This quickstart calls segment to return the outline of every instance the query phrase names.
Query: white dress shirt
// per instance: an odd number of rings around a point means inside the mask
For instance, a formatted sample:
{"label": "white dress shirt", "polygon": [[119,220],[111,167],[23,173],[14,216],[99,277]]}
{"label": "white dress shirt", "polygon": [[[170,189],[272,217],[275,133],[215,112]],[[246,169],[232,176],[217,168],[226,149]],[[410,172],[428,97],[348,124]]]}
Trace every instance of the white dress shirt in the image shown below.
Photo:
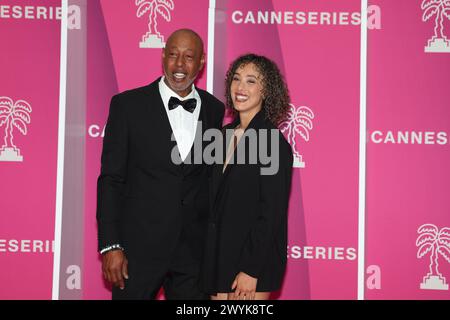
{"label": "white dress shirt", "polygon": [[[163,76],[159,83],[159,89],[162,100],[169,119],[170,124],[176,141],[181,158],[184,161],[191,150],[195,137],[201,106],[201,99],[193,84],[192,87],[192,91],[185,98],[181,97],[168,87],[164,81],[165,77]],[[195,110],[191,113],[180,106],[169,111],[168,104],[169,100],[172,96],[177,98],[182,101],[192,98],[196,99],[197,103]]]}

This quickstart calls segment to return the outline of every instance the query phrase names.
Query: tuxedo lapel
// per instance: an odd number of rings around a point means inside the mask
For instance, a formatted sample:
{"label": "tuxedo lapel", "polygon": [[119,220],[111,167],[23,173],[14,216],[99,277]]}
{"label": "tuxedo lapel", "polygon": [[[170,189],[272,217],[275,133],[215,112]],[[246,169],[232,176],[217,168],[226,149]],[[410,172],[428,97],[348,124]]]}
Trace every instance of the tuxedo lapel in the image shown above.
{"label": "tuxedo lapel", "polygon": [[[189,159],[183,167],[184,174],[189,174],[196,167],[193,165],[198,165],[203,163],[203,151],[207,145],[207,142],[203,139],[205,131],[211,128],[213,122],[212,118],[213,116],[212,112],[208,112],[207,103],[206,98],[202,91],[197,89],[197,91],[201,100],[201,107],[197,124],[194,141],[192,145],[189,153],[185,159]],[[192,165],[185,165],[187,164],[194,164]]]}
{"label": "tuxedo lapel", "polygon": [[170,161],[170,165],[174,167],[179,173],[182,173],[182,165],[178,165],[173,162],[171,157],[172,151],[175,147],[179,155],[176,139],[172,139],[173,133],[170,123],[159,89],[159,84],[160,78],[159,78],[148,86],[146,90],[146,96],[148,100],[146,102],[146,108],[149,112],[149,116],[152,120],[151,122],[156,130],[150,130],[152,137],[149,139],[159,139],[158,144],[162,146],[161,151],[167,150]]}

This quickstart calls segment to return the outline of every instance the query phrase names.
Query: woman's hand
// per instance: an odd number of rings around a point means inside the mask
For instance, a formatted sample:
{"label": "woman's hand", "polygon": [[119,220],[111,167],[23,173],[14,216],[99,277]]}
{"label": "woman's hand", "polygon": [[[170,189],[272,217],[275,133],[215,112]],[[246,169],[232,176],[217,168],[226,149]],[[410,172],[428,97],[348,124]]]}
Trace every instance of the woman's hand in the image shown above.
{"label": "woman's hand", "polygon": [[255,295],[257,282],[257,278],[252,277],[244,272],[240,272],[236,277],[232,285],[231,289],[236,291],[229,293],[228,300],[255,300]]}

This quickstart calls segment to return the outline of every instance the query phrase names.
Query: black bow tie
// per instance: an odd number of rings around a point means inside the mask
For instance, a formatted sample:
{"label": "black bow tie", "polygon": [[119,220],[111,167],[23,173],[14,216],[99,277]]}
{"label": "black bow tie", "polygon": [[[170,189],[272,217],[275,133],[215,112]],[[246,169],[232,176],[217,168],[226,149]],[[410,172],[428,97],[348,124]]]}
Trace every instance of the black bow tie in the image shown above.
{"label": "black bow tie", "polygon": [[182,101],[175,97],[171,97],[168,104],[169,110],[175,109],[176,108],[181,105],[185,110],[191,113],[193,113],[193,112],[196,107],[197,102],[195,98],[193,98]]}

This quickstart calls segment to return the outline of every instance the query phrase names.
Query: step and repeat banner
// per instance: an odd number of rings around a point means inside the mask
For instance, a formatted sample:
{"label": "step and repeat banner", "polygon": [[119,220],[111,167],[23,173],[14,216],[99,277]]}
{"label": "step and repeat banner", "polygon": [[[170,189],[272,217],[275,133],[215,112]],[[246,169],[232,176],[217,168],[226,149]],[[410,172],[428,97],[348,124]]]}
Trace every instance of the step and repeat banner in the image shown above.
{"label": "step and repeat banner", "polygon": [[268,56],[278,64],[287,81],[292,103],[288,120],[280,126],[293,148],[294,155],[293,178],[289,213],[288,270],[279,299],[356,299],[357,285],[358,205],[358,163],[359,109],[360,1],[248,1],[230,0],[222,10],[226,18],[227,48],[226,55],[219,59],[227,64],[241,54],[252,52]]}
{"label": "step and repeat banner", "polygon": [[[294,150],[292,190],[289,207],[288,267],[282,290],[273,294],[273,299],[358,299],[358,258],[364,258],[364,294],[366,299],[450,299],[450,202],[447,196],[450,189],[450,90],[450,2],[445,0],[369,0],[368,16],[367,81],[367,185],[359,187],[359,149],[361,22],[361,0],[297,0],[202,0],[191,2],[180,0],[149,1],[121,0],[69,1],[68,68],[66,138],[62,231],[58,297],[62,299],[111,299],[110,286],[103,281],[100,256],[97,251],[96,220],[96,181],[99,173],[102,142],[111,97],[118,92],[149,84],[162,74],[161,51],[170,33],[179,28],[192,28],[203,38],[207,55],[211,61],[197,81],[197,86],[210,90],[223,101],[225,73],[231,61],[241,54],[252,52],[265,55],[277,63],[288,84],[291,100],[289,118],[279,126]],[[52,298],[58,135],[61,1],[24,1],[3,1],[0,5],[0,38],[3,45],[0,51],[0,125],[1,143],[0,262],[6,271],[1,273],[0,299],[48,299]],[[358,233],[358,191],[366,186],[366,224],[363,233]],[[365,257],[359,257],[358,244],[365,239]]]}
{"label": "step and repeat banner", "polygon": [[59,0],[39,1],[27,0],[19,1],[5,0],[0,3],[0,207],[0,250],[1,280],[0,299],[47,299],[51,297],[52,285],[57,161],[59,100],[61,9]]}

